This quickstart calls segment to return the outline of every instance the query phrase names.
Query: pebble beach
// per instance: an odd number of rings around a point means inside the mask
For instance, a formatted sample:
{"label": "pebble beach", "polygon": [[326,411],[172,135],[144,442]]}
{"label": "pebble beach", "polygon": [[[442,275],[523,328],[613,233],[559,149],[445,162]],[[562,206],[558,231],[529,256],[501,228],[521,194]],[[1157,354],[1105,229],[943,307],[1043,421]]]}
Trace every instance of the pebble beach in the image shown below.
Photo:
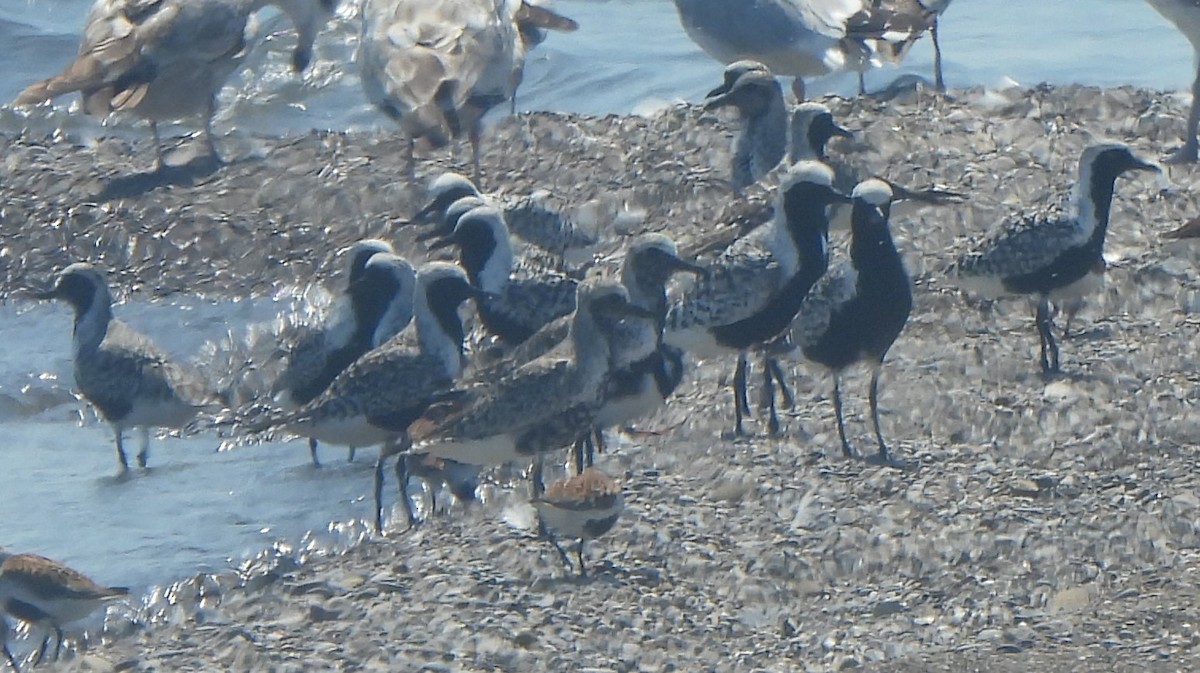
{"label": "pebble beach", "polygon": [[[1032,312],[1023,300],[984,304],[964,298],[942,275],[959,252],[1014,210],[1061,202],[1074,178],[1080,150],[1098,138],[1122,140],[1152,158],[1179,144],[1188,101],[1172,94],[1130,88],[1036,87],[823,100],[855,138],[832,143],[831,158],[906,185],[933,185],[963,193],[967,201],[893,218],[892,228],[915,283],[913,316],[884,364],[881,417],[896,454],[917,466],[903,472],[841,459],[826,374],[792,362],[797,401],[777,438],[752,421],[752,436],[730,439],[729,361],[698,362],[666,409],[617,440],[597,464],[620,481],[629,507],[611,533],[588,546],[589,578],[567,575],[553,550],[520,524],[524,485],[496,476],[481,507],[453,509],[413,532],[396,527],[337,549],[288,549],[219,573],[187,578],[110,613],[85,650],[70,651],[46,670],[770,671],[851,669],[901,671],[1195,670],[1199,665],[1200,470],[1196,469],[1200,287],[1196,243],[1161,237],[1200,214],[1195,168],[1171,167],[1167,181],[1141,176],[1118,181],[1106,251],[1106,290],[1091,298],[1062,342],[1064,376],[1046,383],[1038,373]],[[337,275],[336,251],[363,237],[387,238],[413,260],[424,258],[405,222],[423,204],[426,179],[448,169],[467,172],[467,149],[420,155],[415,186],[405,177],[404,140],[397,134],[314,133],[275,139],[233,132],[217,139],[227,165],[186,164],[152,176],[150,145],[118,137],[77,144],[68,137],[0,136],[0,293],[15,301],[71,261],[85,259],[115,270],[112,285],[133,296],[264,295]],[[494,121],[483,138],[483,185],[520,193],[542,188],[605,233],[610,253],[642,231],[669,231],[684,251],[704,250],[770,197],[769,182],[735,201],[727,181],[732,120],[681,105],[638,117],[528,113]],[[845,379],[851,441],[870,447],[865,372]],[[836,254],[843,254],[847,231],[834,231]]]}

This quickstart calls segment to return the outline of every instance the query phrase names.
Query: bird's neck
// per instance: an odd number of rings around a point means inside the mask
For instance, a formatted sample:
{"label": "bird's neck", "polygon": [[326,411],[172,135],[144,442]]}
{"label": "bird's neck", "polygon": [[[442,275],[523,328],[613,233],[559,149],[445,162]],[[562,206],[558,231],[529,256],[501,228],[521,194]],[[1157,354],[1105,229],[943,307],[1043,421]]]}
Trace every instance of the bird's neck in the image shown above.
{"label": "bird's neck", "polygon": [[740,161],[748,172],[742,181],[748,178],[750,184],[759,180],[780,163],[787,148],[787,109],[781,96],[777,101],[773,99],[762,113],[747,119],[744,131],[739,138],[734,161]]}
{"label": "bird's neck", "polygon": [[447,377],[455,379],[460,376],[463,366],[463,357],[464,329],[458,313],[458,306],[449,304],[430,306],[426,300],[423,292],[418,292],[414,312],[419,347],[423,355],[433,358],[442,365],[443,371]]}
{"label": "bird's neck", "polygon": [[111,303],[97,300],[93,302],[87,309],[76,314],[73,333],[74,345],[76,353],[96,350],[107,334],[112,317]]}

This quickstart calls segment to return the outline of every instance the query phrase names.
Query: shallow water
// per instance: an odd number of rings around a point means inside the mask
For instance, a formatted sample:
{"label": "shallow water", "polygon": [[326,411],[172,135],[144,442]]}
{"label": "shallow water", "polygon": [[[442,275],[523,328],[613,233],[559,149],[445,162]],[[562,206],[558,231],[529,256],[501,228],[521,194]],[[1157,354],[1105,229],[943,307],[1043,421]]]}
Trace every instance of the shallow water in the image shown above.
{"label": "shallow water", "polygon": [[[7,440],[0,444],[4,499],[0,511],[0,545],[16,550],[35,550],[84,570],[100,581],[143,589],[168,579],[187,576],[199,570],[221,570],[279,541],[295,543],[309,530],[324,531],[331,520],[364,519],[370,517],[373,451],[360,451],[355,462],[347,463],[344,448],[322,447],[323,468],[311,467],[306,441],[273,442],[218,451],[222,440],[212,431],[181,437],[152,437],[148,468],[119,476],[110,429],[71,395],[70,312],[64,305],[0,305],[0,337],[7,345],[0,367],[0,419]],[[151,335],[174,356],[191,361],[206,342],[218,343],[250,325],[263,326],[293,307],[289,299],[241,301],[175,300],[117,305],[117,315]],[[125,445],[131,459],[140,439],[131,432]],[[210,343],[206,364],[217,362]]]}

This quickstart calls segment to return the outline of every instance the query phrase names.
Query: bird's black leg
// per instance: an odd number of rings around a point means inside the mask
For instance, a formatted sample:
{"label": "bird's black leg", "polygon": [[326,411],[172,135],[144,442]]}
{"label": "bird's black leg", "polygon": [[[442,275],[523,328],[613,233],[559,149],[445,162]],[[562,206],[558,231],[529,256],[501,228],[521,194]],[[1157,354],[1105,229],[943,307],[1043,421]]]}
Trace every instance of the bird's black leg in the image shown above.
{"label": "bird's black leg", "polygon": [[586,578],[587,575],[584,557],[584,549],[585,539],[580,538],[577,550],[577,554],[580,572],[579,573],[580,577]]}
{"label": "bird's black leg", "polygon": [[942,55],[939,38],[938,27],[938,19],[935,17],[931,25],[930,30],[931,41],[934,49],[934,73],[936,90],[940,93],[944,93],[946,89],[944,81],[942,61]]}
{"label": "bird's black leg", "polygon": [[384,462],[388,454],[387,446],[386,444],[380,448],[379,455],[377,459],[374,474],[374,493],[375,515],[375,530],[376,534],[382,534],[382,495]]}
{"label": "bird's black leg", "polygon": [[733,383],[735,406],[735,434],[743,435],[743,415],[749,413],[749,409],[746,379],[747,375],[747,364],[745,354],[741,352],[738,357],[738,361]]}
{"label": "bird's black leg", "polygon": [[61,628],[58,624],[54,624],[53,627],[56,639],[56,645],[54,657],[55,662],[59,660],[63,643],[63,632]]}
{"label": "bird's black leg", "polygon": [[783,369],[776,358],[772,357],[767,359],[767,365],[771,370],[778,385],[782,398],[781,408],[786,409],[790,409],[794,407],[795,401],[794,395],[787,382]]}
{"label": "bird's black leg", "polygon": [[[606,444],[604,439],[603,430],[599,428],[594,428],[594,442],[595,452],[602,454],[607,451]],[[594,455],[589,454],[587,464],[589,468],[594,465]]]}
{"label": "bird's black leg", "polygon": [[50,632],[46,632],[37,654],[32,663],[33,667],[39,665],[44,658],[48,648],[51,636]]}
{"label": "bird's black leg", "polygon": [[409,492],[409,478],[407,466],[407,441],[403,452],[398,455],[395,470],[395,474],[398,486],[398,492],[407,517],[408,524],[410,529],[416,527],[418,522],[413,507]]}
{"label": "bird's black leg", "polygon": [[1039,302],[1036,315],[1037,326],[1041,340],[1041,363],[1044,376],[1060,372],[1058,348],[1053,333],[1053,317],[1050,311],[1048,299],[1042,298]]}
{"label": "bird's black leg", "polygon": [[583,434],[576,439],[573,450],[576,469],[576,474],[581,474],[584,470],[587,463],[587,459],[585,454],[590,453],[589,446],[591,439],[589,434]]}
{"label": "bird's black leg", "polygon": [[310,438],[309,441],[310,454],[312,463],[314,467],[321,467],[321,464],[319,460],[317,450],[318,442],[315,438]]}
{"label": "bird's black leg", "polygon": [[883,438],[880,426],[878,410],[878,382],[882,358],[873,368],[869,392],[869,402],[876,436],[878,443],[878,452],[874,460],[870,461],[876,464],[900,468],[908,467],[904,462],[896,460],[891,454]]}
{"label": "bird's black leg", "polygon": [[844,455],[848,458],[859,458],[858,454],[849,443],[846,436],[843,417],[843,407],[840,392],[840,374],[834,373],[834,407],[838,430]]}
{"label": "bird's black leg", "polygon": [[149,439],[149,429],[143,425],[140,429],[141,435],[141,444],[139,452],[137,455],[137,460],[139,468],[146,468],[148,459]]}
{"label": "bird's black leg", "polygon": [[347,462],[350,463],[354,462],[356,455],[356,447],[348,447],[348,453]]}
{"label": "bird's black leg", "polygon": [[539,536],[548,541],[554,547],[568,571],[572,570],[570,558],[554,536],[549,531],[546,527],[544,522],[539,516]]}
{"label": "bird's black leg", "polygon": [[545,492],[544,473],[544,455],[539,451],[535,460],[531,476],[532,488],[534,497],[540,497]]}
{"label": "bird's black leg", "polygon": [[778,435],[780,431],[780,425],[776,411],[774,382],[773,371],[769,363],[770,358],[764,354],[761,365],[763,377],[763,401],[769,412],[768,428],[771,435]]}
{"label": "bird's black leg", "polygon": [[114,435],[115,439],[117,456],[122,472],[128,471],[128,462],[126,454],[123,447],[123,431],[119,428],[114,428]]}

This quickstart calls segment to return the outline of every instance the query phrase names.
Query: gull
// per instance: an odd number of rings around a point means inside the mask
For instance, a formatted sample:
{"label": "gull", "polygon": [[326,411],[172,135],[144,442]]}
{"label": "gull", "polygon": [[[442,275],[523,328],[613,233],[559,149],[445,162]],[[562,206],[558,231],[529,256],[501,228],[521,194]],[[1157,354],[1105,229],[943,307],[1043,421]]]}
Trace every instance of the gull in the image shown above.
{"label": "gull", "polygon": [[[2,617],[6,614],[29,625],[47,629],[34,663],[39,664],[47,653],[51,630],[56,637],[55,660],[61,651],[64,625],[83,619],[107,604],[128,594],[128,588],[101,586],[77,571],[59,562],[34,554],[11,554],[0,550],[0,628],[5,628]],[[14,670],[18,670],[16,661],[5,642],[3,651]],[[0,634],[1,643],[5,634]]]}
{"label": "gull", "polygon": [[[469,298],[479,299],[485,294],[470,283],[464,271],[456,265],[442,262],[431,262],[419,268],[413,310],[418,346],[413,349],[399,335],[367,353],[336,377],[329,387],[315,399],[304,406],[248,428],[252,432],[283,425],[291,432],[336,445],[365,446],[383,444],[375,468],[375,529],[382,531],[382,486],[384,461],[405,451],[408,426],[462,374],[464,355],[464,329],[458,313],[459,306]],[[396,470],[410,526],[415,520],[408,497],[404,460],[398,460]],[[367,271],[389,263],[388,256],[377,254],[367,264]]]}
{"label": "gull", "polygon": [[92,403],[113,429],[118,461],[123,472],[129,468],[123,445],[124,429],[140,427],[142,442],[137,458],[139,467],[146,468],[150,427],[181,428],[212,400],[206,382],[193,370],[172,360],[149,339],[113,317],[111,295],[103,274],[89,263],[80,262],[69,265],[59,275],[53,289],[34,295],[40,299],[61,299],[71,304],[75,313],[73,336],[74,379],[83,396]]}
{"label": "gull", "polygon": [[911,282],[890,233],[888,220],[892,194],[890,186],[883,180],[871,179],[860,183],[853,191],[852,226],[849,260],[833,266],[809,291],[791,327],[791,338],[802,350],[806,358],[829,369],[834,378],[833,399],[838,431],[844,454],[852,458],[859,457],[846,438],[840,390],[841,371],[857,362],[866,361],[872,366],[869,401],[879,451],[873,460],[881,464],[897,466],[902,465],[891,457],[880,430],[877,404],[879,375],[884,357],[907,322],[912,306]]}
{"label": "gull", "polygon": [[1200,125],[1200,0],[1146,0],[1150,5],[1178,28],[1191,43],[1195,52],[1196,73],[1192,87],[1192,101],[1185,128],[1186,135],[1184,145],[1166,160],[1170,163],[1193,163],[1197,161],[1200,144],[1197,138],[1197,132]]}
{"label": "gull", "polygon": [[506,224],[513,235],[573,266],[589,261],[600,241],[599,232],[583,226],[543,202],[548,192],[541,190],[526,196],[485,195],[464,175],[447,171],[430,182],[430,202],[415,215],[415,221],[432,221],[434,229],[421,238],[450,235],[457,220],[453,215],[452,205],[462,209],[469,206],[488,205],[501,209]]}
{"label": "gull", "polygon": [[555,318],[568,314],[574,309],[577,281],[564,275],[544,269],[517,268],[508,228],[500,211],[491,207],[477,207],[462,216],[451,234],[433,242],[432,247],[437,248],[454,245],[459,248],[460,262],[473,283],[490,295],[478,304],[480,319],[487,331],[509,345],[515,345],[525,340]]}
{"label": "gull", "polygon": [[1127,171],[1161,171],[1159,166],[1140,158],[1126,145],[1119,143],[1098,143],[1085,148],[1079,160],[1079,174],[1068,213],[1057,210],[1018,213],[1000,224],[997,229],[960,256],[949,271],[962,288],[988,298],[1007,296],[1028,296],[1036,301],[1036,322],[1040,343],[1040,359],[1043,376],[1060,372],[1058,347],[1053,334],[1053,317],[1049,303],[1070,302],[1100,288],[1106,266],[1103,251],[1116,179]]}
{"label": "gull", "polygon": [[713,58],[727,64],[746,59],[758,60],[776,74],[794,77],[793,90],[799,101],[805,97],[804,79],[846,70],[861,72],[872,66],[878,47],[876,41],[908,43],[928,27],[915,21],[917,16],[900,13],[889,0],[759,0],[753,2],[730,2],[726,0],[674,0],[682,25],[691,39]]}
{"label": "gull", "polygon": [[[365,274],[368,262],[378,254],[393,255],[392,245],[376,239],[368,239],[352,245],[346,254],[347,284],[343,293],[335,300],[329,316],[323,323],[304,328],[288,350],[286,366],[272,387],[276,400],[286,409],[296,408],[308,403],[324,391],[337,375],[365,353],[403,330],[411,320],[416,271],[405,259],[392,255],[388,264],[376,265],[377,273]],[[317,454],[317,441],[310,438],[310,452],[313,465],[320,466]],[[350,460],[354,460],[354,448],[350,448]]]}
{"label": "gull", "polygon": [[16,106],[35,104],[79,90],[86,114],[106,115],[114,111],[129,111],[149,121],[154,138],[157,171],[165,166],[157,123],[200,115],[205,146],[212,159],[219,161],[213,139],[212,126],[217,94],[248,53],[247,24],[252,14],[267,5],[274,5],[289,16],[298,34],[298,44],[292,55],[292,66],[298,73],[308,66],[318,31],[336,9],[336,0],[95,0],[85,24],[78,57],[59,74],[25,88],[12,103]]}
{"label": "gull", "polygon": [[494,106],[512,99],[523,72],[527,35],[540,28],[572,30],[576,24],[544,8],[534,8],[522,0],[367,0],[362,7],[363,22],[358,60],[363,88],[370,102],[398,123],[408,137],[409,177],[415,176],[414,146],[418,139],[438,148],[466,132],[472,148],[472,163],[476,181],[480,180],[479,148],[482,116]]}
{"label": "gull", "polygon": [[[789,168],[778,189],[774,220],[733,243],[709,268],[710,275],[677,297],[667,313],[663,342],[702,357],[731,353],[737,355],[737,367],[733,382],[735,407],[735,433],[742,433],[742,414],[749,407],[746,397],[746,351],[766,345],[787,329],[808,289],[827,270],[828,205],[847,198],[832,188],[833,172],[827,165],[812,161],[801,161]],[[773,406],[770,423],[773,433],[779,429]]]}

